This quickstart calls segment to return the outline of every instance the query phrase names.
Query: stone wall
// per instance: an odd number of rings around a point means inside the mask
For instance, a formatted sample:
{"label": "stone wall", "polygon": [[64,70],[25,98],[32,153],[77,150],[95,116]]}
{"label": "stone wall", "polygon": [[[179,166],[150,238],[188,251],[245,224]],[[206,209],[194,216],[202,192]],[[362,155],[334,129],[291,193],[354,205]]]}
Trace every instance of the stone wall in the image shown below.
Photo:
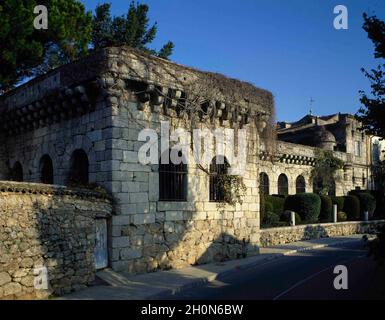
{"label": "stone wall", "polygon": [[302,225],[291,227],[286,227],[263,229],[260,230],[260,243],[262,247],[277,245],[298,241],[330,237],[343,236],[357,234],[373,233],[377,228],[377,227],[385,224],[385,220],[379,220],[375,221],[363,222],[359,221],[332,223],[318,224]]}
{"label": "stone wall", "polygon": [[[33,184],[9,182],[0,182],[0,299],[18,299],[45,298],[51,295],[59,295],[79,289],[91,283],[94,279],[95,271],[94,262],[95,218],[109,216],[112,210],[109,200],[101,194],[38,184]],[[49,286],[45,288],[44,271],[47,271]]]}

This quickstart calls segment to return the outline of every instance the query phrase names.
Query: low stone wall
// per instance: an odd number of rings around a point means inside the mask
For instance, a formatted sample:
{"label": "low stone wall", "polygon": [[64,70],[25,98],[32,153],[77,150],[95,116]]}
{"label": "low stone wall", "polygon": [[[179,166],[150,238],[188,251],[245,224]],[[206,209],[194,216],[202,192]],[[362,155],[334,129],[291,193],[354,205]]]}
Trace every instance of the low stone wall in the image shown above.
{"label": "low stone wall", "polygon": [[59,295],[79,289],[89,284],[94,280],[95,271],[94,262],[95,216],[110,216],[112,209],[110,202],[106,196],[102,194],[80,190],[68,189],[64,187],[25,183],[7,182],[0,182],[0,299],[26,299],[45,298],[51,295]]}
{"label": "low stone wall", "polygon": [[261,229],[260,234],[260,243],[262,247],[277,245],[298,241],[329,237],[342,236],[357,234],[373,233],[378,226],[385,224],[385,220],[378,220],[374,221],[364,222],[359,221],[332,223],[318,224],[301,225],[290,227],[271,228],[267,229]]}

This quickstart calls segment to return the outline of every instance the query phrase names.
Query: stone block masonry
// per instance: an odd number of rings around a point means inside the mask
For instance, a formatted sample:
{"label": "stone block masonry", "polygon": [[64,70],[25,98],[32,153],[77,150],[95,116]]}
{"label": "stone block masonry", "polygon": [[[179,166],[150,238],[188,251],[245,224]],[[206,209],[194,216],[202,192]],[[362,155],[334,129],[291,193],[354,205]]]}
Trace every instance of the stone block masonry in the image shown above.
{"label": "stone block masonry", "polygon": [[272,246],[304,240],[316,239],[329,237],[344,236],[356,234],[374,233],[378,227],[385,224],[385,220],[376,220],[367,222],[355,221],[332,223],[301,225],[290,227],[286,227],[262,229],[260,231],[260,242],[262,247]]}
{"label": "stone block masonry", "polygon": [[[27,299],[46,298],[52,295],[61,295],[88,286],[94,279],[95,273],[94,254],[95,232],[95,217],[107,217],[111,214],[112,208],[109,200],[104,195],[96,193],[38,184],[9,182],[0,182],[0,299]],[[45,286],[44,270],[47,271],[48,286]]]}

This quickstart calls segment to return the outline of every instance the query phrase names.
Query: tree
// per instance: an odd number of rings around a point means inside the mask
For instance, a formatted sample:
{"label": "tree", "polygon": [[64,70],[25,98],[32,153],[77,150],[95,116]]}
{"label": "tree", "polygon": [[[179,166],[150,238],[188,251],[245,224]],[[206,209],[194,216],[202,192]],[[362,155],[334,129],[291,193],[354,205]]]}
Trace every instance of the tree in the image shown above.
{"label": "tree", "polygon": [[311,173],[311,177],[315,182],[320,181],[322,185],[321,190],[318,192],[323,195],[327,195],[332,188],[335,181],[339,179],[337,175],[338,170],[342,169],[344,165],[343,161],[335,157],[334,156],[332,151],[320,149],[316,149],[316,154],[314,167],[312,169]]}
{"label": "tree", "polygon": [[147,16],[149,8],[148,5],[131,2],[126,16],[118,16],[112,18],[110,13],[111,5],[107,3],[99,5],[96,8],[93,20],[92,45],[96,49],[103,48],[109,46],[117,46],[126,45],[158,56],[167,59],[172,53],[174,46],[172,42],[167,42],[158,52],[147,47],[156,37],[157,29],[157,23],[156,23],[149,27],[149,20]]}
{"label": "tree", "polygon": [[[92,16],[90,12],[86,12],[84,7],[78,0],[43,0],[39,1],[31,0],[4,0],[0,4],[0,93],[11,89],[24,78],[42,73],[55,66],[75,59],[87,53],[92,31]],[[33,11],[36,5],[45,5],[48,10],[49,25],[47,30],[35,30],[33,23],[36,16]]]}
{"label": "tree", "polygon": [[[366,94],[364,91],[360,91],[360,101],[363,106],[358,110],[357,117],[363,124],[363,129],[367,130],[370,134],[385,137],[385,64],[380,63],[377,68],[368,71],[363,68],[361,70],[369,80],[371,84],[371,95]],[[363,28],[367,33],[369,39],[374,43],[374,56],[378,59],[385,59],[385,23],[375,16],[370,17],[365,14],[363,14],[364,20]]]}

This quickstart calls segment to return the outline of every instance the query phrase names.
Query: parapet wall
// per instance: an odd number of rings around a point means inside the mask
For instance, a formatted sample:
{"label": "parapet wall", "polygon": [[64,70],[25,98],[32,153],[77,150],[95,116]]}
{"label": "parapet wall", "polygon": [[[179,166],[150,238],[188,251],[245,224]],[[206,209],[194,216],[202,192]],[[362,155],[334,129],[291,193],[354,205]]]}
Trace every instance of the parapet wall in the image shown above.
{"label": "parapet wall", "polygon": [[79,289],[89,284],[94,280],[95,272],[94,262],[95,218],[110,216],[112,209],[109,200],[102,194],[80,190],[69,189],[62,187],[28,183],[0,182],[0,299],[25,299],[46,298],[52,295],[59,295]]}
{"label": "parapet wall", "polygon": [[366,222],[358,221],[354,221],[334,223],[301,225],[290,227],[286,227],[263,229],[260,230],[260,243],[262,247],[277,245],[298,241],[330,237],[343,236],[355,234],[370,234],[375,232],[378,227],[385,224],[385,220],[377,220]]}

